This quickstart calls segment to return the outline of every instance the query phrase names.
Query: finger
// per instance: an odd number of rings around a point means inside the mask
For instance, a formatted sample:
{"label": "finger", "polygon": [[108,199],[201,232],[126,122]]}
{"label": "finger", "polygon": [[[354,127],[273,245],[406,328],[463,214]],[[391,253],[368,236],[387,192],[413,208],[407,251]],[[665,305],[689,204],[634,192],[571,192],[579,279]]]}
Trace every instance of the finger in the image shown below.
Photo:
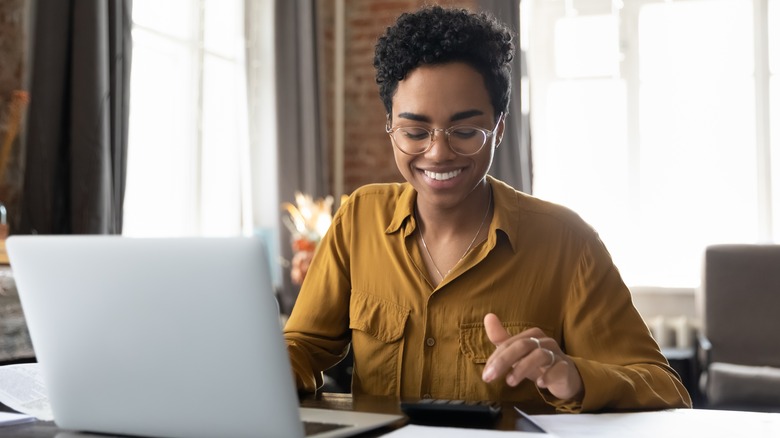
{"label": "finger", "polygon": [[534,351],[538,349],[538,341],[528,337],[524,337],[514,336],[500,345],[487,360],[483,374],[483,380],[489,382],[500,376],[507,374],[512,368],[517,366],[525,358]]}
{"label": "finger", "polygon": [[498,346],[511,337],[498,318],[494,313],[488,313],[484,318],[484,325],[486,333],[489,339],[494,345]]}
{"label": "finger", "polygon": [[484,321],[485,328],[489,338],[497,347],[487,360],[483,372],[483,381],[490,382],[500,376],[504,376],[508,371],[512,367],[532,350],[539,347],[538,341],[532,341],[533,337],[539,341],[546,336],[542,330],[536,327],[526,330],[519,334],[511,337],[495,314],[490,313],[485,316]]}
{"label": "finger", "polygon": [[[526,351],[517,351],[518,347],[523,350],[520,345],[515,345],[515,342],[528,343],[534,348],[543,346],[532,339],[535,339],[540,342],[544,340],[546,336],[542,330],[538,328],[531,328],[502,341],[491,355],[486,362],[486,367],[489,366],[494,359],[508,353],[504,353],[502,351],[510,346],[514,346],[514,353],[509,353],[510,354],[515,354],[515,356],[511,363],[518,361],[530,351],[530,348]],[[501,329],[506,332],[502,324]],[[487,315],[485,319],[487,320]]]}
{"label": "finger", "polygon": [[554,353],[547,349],[543,348],[536,348],[531,351],[511,368],[505,377],[507,384],[514,387],[524,380],[527,379],[534,381],[538,381],[549,367],[554,366],[552,359]]}

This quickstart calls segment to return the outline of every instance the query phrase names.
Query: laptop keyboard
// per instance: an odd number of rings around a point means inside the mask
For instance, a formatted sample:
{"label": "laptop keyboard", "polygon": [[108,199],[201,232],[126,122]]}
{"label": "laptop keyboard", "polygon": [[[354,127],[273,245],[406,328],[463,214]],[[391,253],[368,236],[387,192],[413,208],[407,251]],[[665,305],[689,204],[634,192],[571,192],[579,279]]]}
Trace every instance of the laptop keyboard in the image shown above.
{"label": "laptop keyboard", "polygon": [[305,433],[305,436],[309,436],[330,431],[345,428],[350,426],[348,425],[333,423],[324,423],[309,421],[303,421]]}

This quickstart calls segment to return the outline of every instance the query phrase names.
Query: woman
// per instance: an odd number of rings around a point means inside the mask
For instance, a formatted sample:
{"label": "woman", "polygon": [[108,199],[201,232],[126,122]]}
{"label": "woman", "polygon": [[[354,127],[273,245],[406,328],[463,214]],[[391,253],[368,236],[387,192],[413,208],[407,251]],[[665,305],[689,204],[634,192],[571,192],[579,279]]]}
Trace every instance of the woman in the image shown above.
{"label": "woman", "polygon": [[354,354],[353,392],[404,397],[516,401],[528,409],[567,412],[661,408],[690,406],[690,397],[661,353],[631,301],[629,292],[597,234],[574,213],[565,208],[521,193],[487,175],[504,133],[509,97],[513,41],[507,29],[486,15],[433,7],[402,15],[378,41],[374,63],[381,97],[387,111],[387,127],[397,166],[407,183],[368,185],[357,190],[339,210],[315,255],[284,333],[299,389],[312,392],[322,383],[321,372],[342,359],[351,341]]}

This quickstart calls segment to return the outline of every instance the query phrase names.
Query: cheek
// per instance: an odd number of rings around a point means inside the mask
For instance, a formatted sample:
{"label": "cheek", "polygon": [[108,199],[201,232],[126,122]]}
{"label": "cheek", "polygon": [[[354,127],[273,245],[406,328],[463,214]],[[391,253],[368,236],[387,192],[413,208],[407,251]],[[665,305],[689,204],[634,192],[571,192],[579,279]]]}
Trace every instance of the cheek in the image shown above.
{"label": "cheek", "polygon": [[405,156],[394,148],[393,149],[394,160],[398,170],[403,177],[408,181],[410,173],[409,166],[409,160],[405,158]]}
{"label": "cheek", "polygon": [[393,152],[394,160],[397,166],[401,172],[405,172],[409,165],[410,160],[409,157],[399,151],[393,146]]}

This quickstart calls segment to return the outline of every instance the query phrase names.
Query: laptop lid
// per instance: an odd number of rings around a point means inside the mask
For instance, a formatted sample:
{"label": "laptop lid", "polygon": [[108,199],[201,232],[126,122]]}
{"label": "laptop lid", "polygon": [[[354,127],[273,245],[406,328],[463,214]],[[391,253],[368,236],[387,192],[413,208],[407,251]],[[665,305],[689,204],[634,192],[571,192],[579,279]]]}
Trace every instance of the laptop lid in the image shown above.
{"label": "laptop lid", "polygon": [[[100,432],[165,437],[262,436],[296,437],[304,434],[293,378],[283,338],[263,241],[249,238],[167,238],[141,239],[112,236],[12,236],[7,244],[14,275],[36,355],[48,390],[55,421],[62,428]],[[344,436],[397,420],[398,416],[380,416],[354,430],[328,431],[321,436]],[[333,422],[352,425],[356,420],[340,420],[334,416]]]}

